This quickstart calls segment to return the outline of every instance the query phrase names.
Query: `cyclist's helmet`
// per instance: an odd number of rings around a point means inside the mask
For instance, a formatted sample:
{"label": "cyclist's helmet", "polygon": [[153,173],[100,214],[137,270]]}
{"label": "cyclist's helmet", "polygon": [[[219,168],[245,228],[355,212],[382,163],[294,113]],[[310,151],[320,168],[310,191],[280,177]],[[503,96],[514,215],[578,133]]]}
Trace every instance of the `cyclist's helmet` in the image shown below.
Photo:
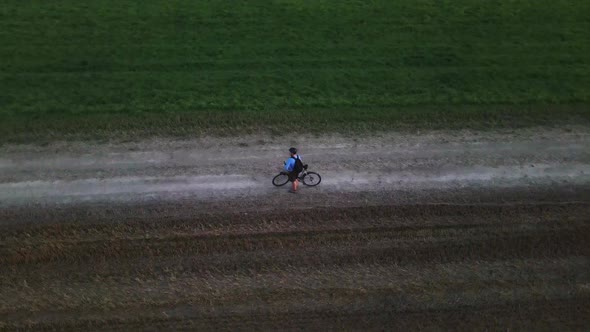
{"label": "cyclist's helmet", "polygon": [[297,149],[293,147],[292,146],[289,150],[289,151],[291,154],[295,154],[297,153]]}

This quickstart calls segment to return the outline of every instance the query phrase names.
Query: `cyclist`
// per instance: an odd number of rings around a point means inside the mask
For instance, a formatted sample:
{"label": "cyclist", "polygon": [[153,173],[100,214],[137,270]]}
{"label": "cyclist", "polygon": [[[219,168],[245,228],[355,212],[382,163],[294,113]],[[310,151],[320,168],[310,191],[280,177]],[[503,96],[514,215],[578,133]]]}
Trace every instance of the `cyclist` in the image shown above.
{"label": "cyclist", "polygon": [[302,161],[300,157],[297,153],[297,149],[293,147],[289,148],[290,157],[285,163],[284,170],[288,173],[289,179],[292,183],[292,189],[288,192],[296,193],[298,189],[299,179],[298,181],[299,173],[303,171],[303,165]]}

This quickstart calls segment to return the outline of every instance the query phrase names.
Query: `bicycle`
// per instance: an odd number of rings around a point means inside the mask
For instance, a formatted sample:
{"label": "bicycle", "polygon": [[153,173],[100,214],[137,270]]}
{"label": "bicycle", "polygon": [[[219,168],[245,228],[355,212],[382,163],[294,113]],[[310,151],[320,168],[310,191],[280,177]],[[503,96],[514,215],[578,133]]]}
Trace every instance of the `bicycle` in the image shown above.
{"label": "bicycle", "polygon": [[[312,187],[318,185],[321,181],[321,177],[318,173],[314,172],[307,172],[308,165],[303,165],[303,171],[299,174],[298,178],[304,185]],[[285,185],[289,181],[288,172],[281,172],[274,177],[272,181],[273,185],[279,187]]]}

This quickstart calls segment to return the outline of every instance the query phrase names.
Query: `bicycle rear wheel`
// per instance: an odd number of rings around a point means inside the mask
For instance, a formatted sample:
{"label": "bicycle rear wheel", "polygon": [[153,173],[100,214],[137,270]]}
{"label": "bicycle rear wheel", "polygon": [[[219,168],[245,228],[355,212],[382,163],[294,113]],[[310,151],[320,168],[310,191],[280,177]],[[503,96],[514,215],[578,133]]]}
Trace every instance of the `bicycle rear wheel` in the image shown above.
{"label": "bicycle rear wheel", "polygon": [[307,173],[303,178],[303,183],[307,186],[317,186],[321,181],[321,177],[318,173],[312,172],[307,172]]}
{"label": "bicycle rear wheel", "polygon": [[278,187],[281,186],[285,185],[289,180],[289,178],[287,174],[284,174],[282,173],[275,176],[272,181],[273,185]]}

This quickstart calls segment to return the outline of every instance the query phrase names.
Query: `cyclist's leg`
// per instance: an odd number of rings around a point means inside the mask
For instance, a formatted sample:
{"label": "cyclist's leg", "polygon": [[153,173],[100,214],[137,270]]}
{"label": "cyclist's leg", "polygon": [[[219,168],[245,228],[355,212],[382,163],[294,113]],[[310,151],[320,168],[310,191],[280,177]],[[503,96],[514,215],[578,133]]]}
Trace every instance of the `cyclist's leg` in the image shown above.
{"label": "cyclist's leg", "polygon": [[294,190],[297,191],[299,186],[300,181],[302,174],[302,172],[301,172],[297,174],[296,181],[294,183]]}
{"label": "cyclist's leg", "polygon": [[292,188],[291,190],[295,192],[297,191],[298,183],[298,174],[294,172],[290,172],[292,173],[289,173],[289,179],[292,183]]}

